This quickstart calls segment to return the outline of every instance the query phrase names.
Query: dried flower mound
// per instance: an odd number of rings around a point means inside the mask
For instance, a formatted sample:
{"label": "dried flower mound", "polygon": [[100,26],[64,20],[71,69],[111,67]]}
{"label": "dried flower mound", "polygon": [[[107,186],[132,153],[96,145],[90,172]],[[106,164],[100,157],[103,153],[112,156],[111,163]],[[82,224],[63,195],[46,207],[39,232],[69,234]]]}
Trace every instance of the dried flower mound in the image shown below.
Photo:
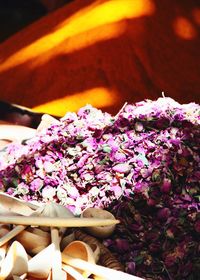
{"label": "dried flower mound", "polygon": [[115,235],[104,243],[111,251],[118,254],[127,271],[147,279],[197,279],[199,274],[199,248],[200,168],[200,105],[193,103],[181,105],[170,98],[160,98],[155,101],[147,100],[134,104],[125,104],[115,117],[89,106],[80,109],[78,113],[69,113],[57,123],[40,132],[35,138],[28,140],[22,145],[9,145],[6,150],[0,153],[0,186],[3,191],[25,200],[54,201],[66,206],[78,215],[86,208],[96,206],[109,209],[123,222],[117,228]]}

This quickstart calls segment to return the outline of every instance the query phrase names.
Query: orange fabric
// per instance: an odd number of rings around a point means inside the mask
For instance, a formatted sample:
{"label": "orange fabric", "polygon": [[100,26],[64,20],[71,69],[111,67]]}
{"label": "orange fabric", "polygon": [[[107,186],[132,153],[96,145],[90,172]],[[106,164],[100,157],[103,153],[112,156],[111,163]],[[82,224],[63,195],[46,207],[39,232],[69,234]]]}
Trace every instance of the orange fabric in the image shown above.
{"label": "orange fabric", "polygon": [[43,111],[62,115],[68,110],[75,110],[88,103],[107,111],[114,113],[126,102],[135,102],[147,98],[154,99],[160,96],[162,92],[182,103],[193,101],[200,102],[200,32],[199,15],[200,5],[194,0],[173,1],[169,6],[169,1],[159,0],[76,0],[43,18],[15,35],[0,45],[0,99],[33,108],[37,111]]}

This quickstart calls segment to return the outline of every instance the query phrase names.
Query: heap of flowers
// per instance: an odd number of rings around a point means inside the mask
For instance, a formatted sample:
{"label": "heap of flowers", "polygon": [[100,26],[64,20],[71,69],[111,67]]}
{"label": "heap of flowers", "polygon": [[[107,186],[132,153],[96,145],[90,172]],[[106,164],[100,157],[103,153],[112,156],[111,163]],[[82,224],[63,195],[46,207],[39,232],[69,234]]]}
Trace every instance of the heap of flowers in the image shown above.
{"label": "heap of flowers", "polygon": [[156,101],[148,100],[131,105],[126,103],[115,117],[89,106],[80,109],[78,113],[68,113],[57,123],[52,125],[40,133],[34,138],[26,141],[21,145],[11,144],[0,154],[0,184],[1,190],[25,200],[52,201],[65,205],[78,215],[87,207],[96,206],[110,209],[121,222],[112,238],[104,241],[111,251],[117,254],[125,266],[126,271],[147,279],[195,279],[200,272],[200,261],[198,257],[200,253],[199,239],[200,227],[200,182],[200,105],[193,103],[181,105],[170,98],[160,98]]}

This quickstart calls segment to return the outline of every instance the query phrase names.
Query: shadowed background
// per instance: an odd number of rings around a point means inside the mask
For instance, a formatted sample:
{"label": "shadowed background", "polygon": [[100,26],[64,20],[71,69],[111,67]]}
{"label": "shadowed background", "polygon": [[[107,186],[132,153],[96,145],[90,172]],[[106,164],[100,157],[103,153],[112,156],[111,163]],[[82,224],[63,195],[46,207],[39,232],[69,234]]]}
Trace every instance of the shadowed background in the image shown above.
{"label": "shadowed background", "polygon": [[116,113],[125,102],[133,102],[140,101],[146,98],[155,99],[161,96],[162,92],[182,103],[194,101],[199,103],[200,97],[200,58],[199,54],[200,44],[200,2],[195,0],[172,1],[162,0],[88,0],[60,1],[57,6],[54,1],[40,1],[40,14],[33,19],[35,22],[20,31],[7,39],[3,39],[0,45],[0,100],[27,106],[37,112],[45,112],[61,116],[67,111],[75,111],[85,104],[89,103],[105,111]]}

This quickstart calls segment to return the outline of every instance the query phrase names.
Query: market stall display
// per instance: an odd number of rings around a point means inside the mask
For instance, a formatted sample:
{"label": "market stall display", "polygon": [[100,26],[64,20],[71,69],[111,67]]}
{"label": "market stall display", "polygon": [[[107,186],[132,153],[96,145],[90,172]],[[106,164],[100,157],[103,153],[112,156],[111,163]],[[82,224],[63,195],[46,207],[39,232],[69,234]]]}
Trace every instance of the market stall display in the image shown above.
{"label": "market stall display", "polygon": [[199,231],[200,219],[199,214],[200,138],[200,118],[199,114],[200,106],[194,103],[181,105],[170,98],[164,97],[155,101],[147,100],[134,104],[125,104],[116,116],[112,116],[88,105],[82,108],[77,113],[67,113],[63,118],[38,132],[37,136],[24,142],[20,145],[10,144],[0,154],[0,179],[2,191],[29,202],[35,200],[42,203],[53,201],[65,206],[76,215],[80,215],[87,207],[96,207],[110,210],[121,222],[111,236],[103,241],[110,251],[117,255],[128,273],[147,279],[195,279],[199,272]]}

